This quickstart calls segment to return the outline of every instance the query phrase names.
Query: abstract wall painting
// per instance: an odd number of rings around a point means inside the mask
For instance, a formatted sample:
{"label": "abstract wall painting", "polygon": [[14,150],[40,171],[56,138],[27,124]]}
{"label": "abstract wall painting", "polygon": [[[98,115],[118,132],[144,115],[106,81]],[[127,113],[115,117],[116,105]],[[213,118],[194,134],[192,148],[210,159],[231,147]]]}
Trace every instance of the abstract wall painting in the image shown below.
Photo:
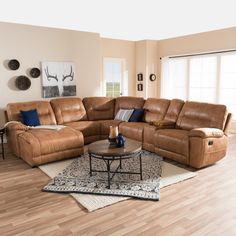
{"label": "abstract wall painting", "polygon": [[42,67],[42,94],[43,98],[47,98],[69,96],[76,96],[76,83],[75,70],[75,66],[73,62],[43,62],[41,63]]}

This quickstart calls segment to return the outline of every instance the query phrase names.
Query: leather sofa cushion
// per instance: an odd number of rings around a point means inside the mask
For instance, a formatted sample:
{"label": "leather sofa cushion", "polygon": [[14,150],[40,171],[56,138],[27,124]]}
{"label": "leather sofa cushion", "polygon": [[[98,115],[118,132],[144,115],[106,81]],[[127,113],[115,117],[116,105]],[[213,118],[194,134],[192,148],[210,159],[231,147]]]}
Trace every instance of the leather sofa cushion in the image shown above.
{"label": "leather sofa cushion", "polygon": [[119,132],[121,132],[125,137],[137,140],[138,141],[142,142],[143,138],[143,133],[144,127],[149,126],[149,124],[142,122],[122,122],[119,126]]}
{"label": "leather sofa cushion", "polygon": [[107,97],[87,97],[83,99],[83,103],[86,110],[87,114],[89,120],[105,120],[114,119],[115,100]]}
{"label": "leather sofa cushion", "polygon": [[145,122],[151,122],[164,119],[164,117],[168,109],[170,102],[171,101],[166,99],[148,98],[144,104],[145,114],[144,118]]}
{"label": "leather sofa cushion", "polygon": [[155,146],[161,149],[170,151],[171,152],[183,155],[183,156],[188,157],[189,155],[189,139],[188,134],[189,132],[185,130],[171,129],[159,129],[161,130],[157,130],[154,137],[155,142]]}
{"label": "leather sofa cushion", "polygon": [[172,99],[170,103],[169,107],[166,114],[164,118],[164,120],[172,122],[176,122],[181,111],[184,104],[184,101],[179,99]]}
{"label": "leather sofa cushion", "polygon": [[140,97],[125,96],[121,97],[116,98],[115,111],[115,116],[119,110],[122,109],[128,109],[143,108],[144,103],[144,99],[141,97]]}
{"label": "leather sofa cushion", "polygon": [[150,151],[151,152],[155,152],[154,137],[156,131],[156,127],[152,125],[148,125],[150,126],[145,126],[143,132],[143,143],[142,145],[144,150]]}
{"label": "leather sofa cushion", "polygon": [[201,128],[205,127],[210,128],[216,128],[224,130],[223,129],[226,121],[227,115],[227,110],[225,105],[221,105],[205,103],[195,102],[191,102],[187,101],[184,105],[180,114],[177,121],[177,128],[185,129],[186,130],[190,130],[194,128]]}
{"label": "leather sofa cushion", "polygon": [[86,110],[85,109],[81,99],[79,98],[59,98],[57,99],[53,99],[50,101],[58,124],[63,124],[76,121],[87,120]]}
{"label": "leather sofa cushion", "polygon": [[67,123],[65,125],[77,130],[81,131],[85,137],[91,136],[100,135],[100,123],[96,121],[79,121],[75,122]]}
{"label": "leather sofa cushion", "polygon": [[110,130],[110,126],[119,126],[119,124],[123,121],[117,120],[103,120],[99,121],[99,122],[101,126],[101,135],[109,135]]}
{"label": "leather sofa cushion", "polygon": [[54,113],[50,104],[48,101],[32,101],[30,102],[24,102],[10,103],[8,104],[6,109],[7,115],[9,121],[21,121],[22,123],[22,119],[20,114],[20,110],[28,110],[37,109],[38,114],[39,116],[40,124],[44,125],[48,125],[52,124],[52,125],[56,124],[56,120],[54,114]]}
{"label": "leather sofa cushion", "polygon": [[148,125],[144,127],[143,136],[143,143],[146,143],[154,145],[155,144],[154,140],[154,136],[157,129],[155,126],[151,125]]}
{"label": "leather sofa cushion", "polygon": [[166,129],[175,128],[175,122],[164,120],[159,120],[161,121],[156,121],[149,123],[152,125],[156,127],[156,129]]}
{"label": "leather sofa cushion", "polygon": [[24,139],[30,146],[22,146],[21,145],[20,150],[26,148],[32,148],[33,156],[35,157],[43,155],[48,154],[54,153],[62,151],[76,148],[83,147],[84,143],[84,141],[82,133],[67,127],[64,128],[60,130],[36,129],[29,130],[23,133],[19,134],[18,138],[20,139]]}

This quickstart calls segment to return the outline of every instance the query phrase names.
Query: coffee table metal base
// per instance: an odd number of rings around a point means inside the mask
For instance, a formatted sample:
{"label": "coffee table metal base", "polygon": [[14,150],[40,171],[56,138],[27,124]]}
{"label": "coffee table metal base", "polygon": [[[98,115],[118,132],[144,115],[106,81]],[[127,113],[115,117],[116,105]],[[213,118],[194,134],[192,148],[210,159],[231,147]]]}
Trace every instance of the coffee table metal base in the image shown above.
{"label": "coffee table metal base", "polygon": [[[111,181],[113,178],[115,174],[129,174],[140,175],[140,180],[142,180],[142,151],[140,151],[140,152],[126,156],[118,156],[110,157],[97,155],[90,153],[89,155],[90,171],[90,175],[91,177],[93,173],[98,172],[103,172],[107,173],[108,187],[106,188],[110,189]],[[139,159],[139,172],[123,171],[122,170],[122,160],[132,158],[130,157],[135,158],[133,157],[138,157]],[[102,160],[105,162],[107,170],[96,170],[92,168],[92,158],[94,158]],[[116,170],[112,171],[111,169],[111,165],[113,161],[119,161],[119,164]]]}

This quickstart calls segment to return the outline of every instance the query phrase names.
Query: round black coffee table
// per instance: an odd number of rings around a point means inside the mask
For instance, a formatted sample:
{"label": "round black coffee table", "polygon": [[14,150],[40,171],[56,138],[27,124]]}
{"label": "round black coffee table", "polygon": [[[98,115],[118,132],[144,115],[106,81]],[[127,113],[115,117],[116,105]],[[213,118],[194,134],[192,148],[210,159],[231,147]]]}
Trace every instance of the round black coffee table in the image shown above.
{"label": "round black coffee table", "polygon": [[[108,187],[110,190],[110,185],[111,181],[115,174],[131,174],[140,175],[140,179],[142,180],[142,148],[141,143],[130,139],[126,139],[125,146],[123,147],[111,147],[108,141],[109,140],[105,140],[97,141],[93,143],[89,144],[88,148],[90,167],[90,175],[91,177],[94,172],[106,172],[108,176]],[[136,172],[122,171],[122,160],[131,158],[135,158],[133,157],[139,157],[140,168],[140,172]],[[106,164],[107,169],[105,170],[97,170],[92,168],[92,159],[94,158],[103,160]],[[118,160],[119,164],[116,170],[112,171],[110,167],[111,167],[112,162]]]}

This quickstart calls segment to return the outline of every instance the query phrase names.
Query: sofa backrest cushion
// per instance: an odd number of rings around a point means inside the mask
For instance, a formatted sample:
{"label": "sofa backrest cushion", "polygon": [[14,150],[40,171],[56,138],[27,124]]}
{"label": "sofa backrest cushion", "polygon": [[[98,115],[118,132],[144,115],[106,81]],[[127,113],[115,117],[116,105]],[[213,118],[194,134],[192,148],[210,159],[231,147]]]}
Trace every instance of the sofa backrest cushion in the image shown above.
{"label": "sofa backrest cushion", "polygon": [[212,104],[206,103],[194,102],[186,101],[181,111],[177,121],[177,128],[188,130],[190,130],[194,128],[205,128],[203,127],[212,128],[216,128],[224,130],[223,129],[226,121],[227,115],[227,110],[225,105]]}
{"label": "sofa backrest cushion", "polygon": [[86,110],[87,114],[89,120],[109,120],[114,119],[115,100],[115,99],[110,98],[106,97],[87,97],[83,99],[83,103]]}
{"label": "sofa backrest cushion", "polygon": [[140,97],[125,96],[121,97],[116,98],[115,111],[115,116],[119,110],[120,109],[128,109],[143,108],[144,103],[144,99],[141,97]]}
{"label": "sofa backrest cushion", "polygon": [[76,121],[87,120],[86,110],[85,109],[81,99],[79,98],[74,97],[72,98],[63,98],[53,99],[50,101],[58,124],[62,124]]}
{"label": "sofa backrest cushion", "polygon": [[165,116],[169,106],[170,102],[171,101],[167,99],[149,98],[148,98],[145,103],[144,105],[145,113],[144,118],[145,122],[152,122],[160,120],[163,120]]}
{"label": "sofa backrest cushion", "polygon": [[7,105],[7,116],[9,121],[21,121],[22,123],[22,118],[20,112],[20,110],[26,111],[29,110],[36,109],[39,117],[40,123],[42,125],[55,125],[56,123],[56,121],[55,116],[49,101],[32,101],[28,102],[24,102],[10,103]]}
{"label": "sofa backrest cushion", "polygon": [[169,107],[166,114],[164,118],[164,120],[172,122],[176,122],[181,111],[183,107],[184,103],[184,101],[179,99],[172,99],[170,103]]}

